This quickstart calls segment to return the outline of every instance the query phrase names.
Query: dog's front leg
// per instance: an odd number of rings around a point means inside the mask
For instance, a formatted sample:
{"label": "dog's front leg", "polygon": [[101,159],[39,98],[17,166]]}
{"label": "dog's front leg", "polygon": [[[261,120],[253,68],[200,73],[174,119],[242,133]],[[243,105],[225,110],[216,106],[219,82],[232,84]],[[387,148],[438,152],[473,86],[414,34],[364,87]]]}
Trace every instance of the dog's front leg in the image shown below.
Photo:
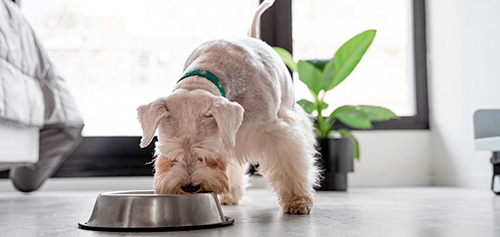
{"label": "dog's front leg", "polygon": [[273,165],[262,163],[260,168],[264,176],[268,181],[270,185],[277,194],[278,200],[282,208],[283,213],[290,214],[309,214],[313,206],[313,201],[312,197],[313,193],[312,188],[308,172],[309,167],[296,167],[300,165],[292,162],[302,159],[301,158],[289,156],[285,158],[281,156],[279,164],[274,164],[276,168],[272,170],[267,170],[267,167],[272,167]]}
{"label": "dog's front leg", "polygon": [[277,194],[278,200],[282,209],[283,213],[290,214],[309,214],[313,206],[313,202],[312,195],[313,197],[312,184],[307,177],[307,169],[303,170],[297,169],[296,164],[291,164],[288,159],[285,159],[279,164],[280,168],[276,168],[266,173],[266,164],[261,163],[261,170],[264,176],[268,181],[270,185]]}
{"label": "dog's front leg", "polygon": [[229,188],[228,192],[221,194],[220,199],[221,205],[236,205],[242,197],[247,182],[247,178],[245,174],[247,165],[241,164],[234,160],[233,164],[229,164],[226,172],[228,177],[229,184]]}
{"label": "dog's front leg", "polygon": [[268,181],[270,185],[278,195],[278,200],[282,208],[284,213],[295,214],[309,214],[313,205],[313,201],[312,197],[314,192],[313,187],[317,179],[317,169],[314,164],[316,151],[314,147],[315,141],[308,126],[303,126],[299,123],[293,123],[287,124],[282,121],[274,123],[271,130],[264,133],[260,140],[260,146],[263,150],[264,156],[260,161],[260,172]]}

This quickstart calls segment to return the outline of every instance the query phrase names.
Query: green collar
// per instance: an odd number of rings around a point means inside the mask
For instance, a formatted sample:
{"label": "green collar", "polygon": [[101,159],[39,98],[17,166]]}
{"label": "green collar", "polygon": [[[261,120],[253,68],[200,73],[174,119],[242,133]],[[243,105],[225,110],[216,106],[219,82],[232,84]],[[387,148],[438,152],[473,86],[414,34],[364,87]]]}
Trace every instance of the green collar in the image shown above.
{"label": "green collar", "polygon": [[220,80],[212,73],[207,70],[201,69],[197,69],[188,72],[181,78],[179,80],[177,83],[178,83],[182,80],[187,77],[194,76],[199,76],[207,78],[209,80],[217,86],[223,97],[226,97],[224,88]]}

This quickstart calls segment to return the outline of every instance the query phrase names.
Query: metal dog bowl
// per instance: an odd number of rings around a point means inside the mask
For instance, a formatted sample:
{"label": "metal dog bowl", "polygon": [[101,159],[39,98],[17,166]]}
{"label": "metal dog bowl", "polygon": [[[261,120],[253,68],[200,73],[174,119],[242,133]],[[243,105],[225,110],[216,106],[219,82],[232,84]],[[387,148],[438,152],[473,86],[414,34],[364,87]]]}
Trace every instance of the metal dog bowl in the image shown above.
{"label": "metal dog bowl", "polygon": [[78,223],[79,227],[84,229],[114,231],[156,231],[185,230],[211,228],[226,226],[233,224],[234,219],[224,216],[218,199],[216,193],[184,194],[156,194],[152,191],[124,191],[122,192],[109,192],[99,194],[89,220],[83,223]]}

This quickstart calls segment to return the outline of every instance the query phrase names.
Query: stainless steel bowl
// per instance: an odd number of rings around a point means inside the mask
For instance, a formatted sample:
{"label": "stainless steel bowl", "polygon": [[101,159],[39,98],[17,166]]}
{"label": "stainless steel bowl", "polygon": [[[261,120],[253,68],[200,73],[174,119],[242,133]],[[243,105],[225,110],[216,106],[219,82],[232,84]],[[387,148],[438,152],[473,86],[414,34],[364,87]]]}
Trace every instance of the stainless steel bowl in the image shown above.
{"label": "stainless steel bowl", "polygon": [[96,200],[90,219],[86,222],[82,222],[78,223],[81,228],[96,230],[135,231],[151,231],[184,230],[220,227],[230,225],[234,222],[234,219],[224,216],[220,203],[215,193],[185,194],[165,195],[167,194],[156,194],[152,191],[124,191],[122,192],[113,192],[101,193]]}

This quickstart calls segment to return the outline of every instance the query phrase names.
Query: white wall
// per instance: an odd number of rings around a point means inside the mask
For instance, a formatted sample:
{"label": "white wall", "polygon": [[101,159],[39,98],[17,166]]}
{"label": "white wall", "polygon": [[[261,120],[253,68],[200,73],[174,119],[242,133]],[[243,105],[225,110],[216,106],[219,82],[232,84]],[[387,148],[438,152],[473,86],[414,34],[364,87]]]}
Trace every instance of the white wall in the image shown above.
{"label": "white wall", "polygon": [[360,161],[355,161],[355,172],[349,175],[349,186],[353,187],[364,186],[400,186],[417,185],[422,186],[431,184],[431,159],[430,132],[427,130],[389,130],[385,131],[359,131],[353,132],[360,144]]}
{"label": "white wall", "polygon": [[429,83],[431,133],[433,169],[433,183],[437,185],[447,185],[480,188],[485,189],[489,188],[492,170],[488,160],[490,153],[474,151],[473,142],[473,113],[478,109],[493,108],[500,109],[500,77],[498,71],[500,67],[500,33],[498,26],[500,22],[500,1],[496,0],[428,0],[427,5],[428,49]]}

